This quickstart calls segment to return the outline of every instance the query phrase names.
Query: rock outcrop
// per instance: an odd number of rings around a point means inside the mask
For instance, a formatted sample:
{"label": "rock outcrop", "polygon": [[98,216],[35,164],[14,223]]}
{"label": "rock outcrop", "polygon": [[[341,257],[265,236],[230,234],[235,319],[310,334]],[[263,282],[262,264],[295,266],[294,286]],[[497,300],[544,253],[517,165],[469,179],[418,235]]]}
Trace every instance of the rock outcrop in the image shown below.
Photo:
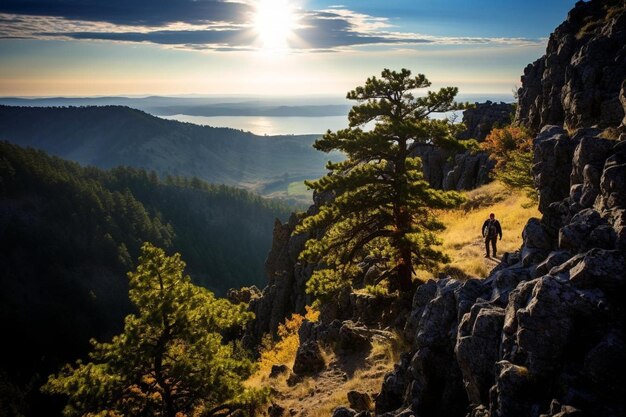
{"label": "rock outcrop", "polygon": [[493,128],[499,126],[503,126],[511,123],[514,109],[514,105],[509,103],[500,102],[496,103],[489,101],[482,103],[475,102],[473,107],[468,109],[463,112],[463,122],[466,126],[466,130],[458,135],[459,139],[475,139],[479,141],[483,141]]}
{"label": "rock outcrop", "polygon": [[537,132],[545,125],[560,125],[571,131],[583,127],[596,126],[602,128],[619,125],[625,115],[620,99],[623,95],[623,83],[626,76],[626,9],[622,0],[593,0],[588,2],[578,1],[563,23],[551,34],[545,55],[525,68],[521,87],[518,92],[519,99],[515,121]]}
{"label": "rock outcrop", "polygon": [[[494,161],[489,160],[488,155],[483,152],[472,153],[468,151],[460,153],[425,144],[415,144],[411,150],[412,155],[421,157],[425,178],[432,187],[445,190],[470,190],[490,182],[489,174],[495,165]],[[465,110],[463,114],[463,122],[468,128],[459,134],[459,139],[475,139],[479,141],[483,141],[493,127],[506,125],[511,122],[513,104],[488,102],[482,103],[475,103],[473,108]]]}
{"label": "rock outcrop", "polygon": [[496,163],[489,159],[487,154],[483,152],[472,153],[468,151],[460,153],[454,151],[442,149],[433,145],[421,144],[416,144],[411,149],[411,155],[421,157],[425,179],[429,182],[432,187],[445,190],[471,190],[487,183],[490,181],[489,175]]}
{"label": "rock outcrop", "polygon": [[626,22],[624,2],[579,2],[551,37],[546,56],[526,68],[517,116],[518,121],[539,133],[534,140],[534,175],[542,218],[529,220],[523,232],[523,244],[519,252],[508,254],[486,279],[461,282],[450,279],[428,282],[417,289],[404,333],[412,342],[412,350],[402,356],[394,371],[388,375],[376,400],[377,415],[498,417],[511,416],[621,416],[625,414],[626,379],[619,366],[626,358],[623,299],[626,287],[626,133],[615,139],[605,139],[605,128],[624,131],[626,68]]}
{"label": "rock outcrop", "polygon": [[[551,416],[577,412],[586,415],[619,416],[626,412],[622,399],[626,389],[626,378],[614,368],[625,359],[623,324],[624,320],[623,298],[626,287],[626,247],[624,239],[624,222],[626,186],[617,191],[616,185],[626,176],[626,141],[606,143],[602,138],[584,136],[577,142],[560,129],[550,128],[543,131],[544,141],[575,141],[569,172],[545,185],[564,195],[569,188],[572,193],[561,199],[545,203],[543,219],[530,219],[524,233],[524,244],[519,253],[508,255],[487,279],[461,282],[450,279],[429,282],[418,288],[413,301],[413,311],[404,329],[414,342],[409,360],[403,359],[394,372],[387,377],[377,401],[377,412],[398,415],[408,407],[418,416]],[[543,151],[540,140],[536,140],[536,155],[555,156]],[[579,175],[599,165],[600,176]],[[585,198],[581,188],[592,190]]]}
{"label": "rock outcrop", "polygon": [[[523,232],[523,245],[518,252],[506,255],[499,266],[486,279],[461,282],[450,279],[429,282],[419,287],[414,296],[412,310],[404,332],[412,340],[413,348],[386,378],[376,404],[378,415],[406,415],[408,407],[415,416],[479,416],[483,417],[588,415],[621,416],[626,412],[622,397],[626,394],[626,378],[616,367],[626,359],[623,298],[626,287],[626,134],[616,141],[600,137],[601,129],[581,128],[570,134],[560,126],[544,126],[534,141],[535,164],[533,168],[542,218],[529,220]],[[605,120],[602,126],[617,127],[622,120]]]}
{"label": "rock outcrop", "polygon": [[[283,224],[276,218],[274,229],[272,247],[265,264],[268,283],[260,295],[251,299],[249,305],[249,310],[255,313],[255,319],[249,324],[244,337],[244,345],[251,347],[257,346],[265,334],[275,335],[278,325],[293,313],[305,313],[305,304],[310,303],[305,291],[306,283],[311,276],[314,266],[299,261],[298,257],[304,248],[305,243],[309,236],[305,234],[291,236],[299,221],[296,215],[292,214],[288,222]],[[312,205],[309,211],[317,210],[318,205]]]}

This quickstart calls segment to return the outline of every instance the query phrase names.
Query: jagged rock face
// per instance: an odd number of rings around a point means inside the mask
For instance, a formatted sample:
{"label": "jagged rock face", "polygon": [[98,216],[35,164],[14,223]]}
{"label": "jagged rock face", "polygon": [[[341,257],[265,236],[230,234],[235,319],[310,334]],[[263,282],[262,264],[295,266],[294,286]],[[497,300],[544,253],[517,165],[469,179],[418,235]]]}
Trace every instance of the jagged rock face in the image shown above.
{"label": "jagged rock face", "polygon": [[510,123],[514,109],[513,104],[501,102],[497,103],[487,101],[484,103],[475,103],[473,108],[469,108],[463,112],[463,123],[466,125],[467,129],[459,135],[459,139],[475,139],[482,142],[495,126],[503,126]]}
{"label": "jagged rock face", "polygon": [[[304,313],[305,305],[311,301],[307,297],[305,289],[306,283],[312,274],[313,266],[297,260],[309,235],[299,235],[291,236],[298,222],[298,218],[293,213],[288,222],[283,224],[277,219],[275,223],[272,247],[265,264],[268,278],[268,284],[263,290],[261,295],[252,299],[249,304],[249,310],[255,313],[255,319],[249,324],[244,339],[244,344],[250,347],[256,347],[265,334],[275,334],[279,324],[293,313]],[[313,205],[309,210],[316,210],[317,206]]]}
{"label": "jagged rock face", "polygon": [[[428,144],[415,144],[411,150],[412,156],[419,156],[422,161],[424,176],[432,187],[445,190],[470,190],[490,182],[489,174],[495,165],[494,161],[489,160],[488,155],[482,152],[475,153],[467,152],[458,153],[454,151],[446,150]],[[513,105],[506,103],[495,103],[488,101],[484,103],[475,103],[473,108],[465,110],[463,114],[463,123],[467,126],[466,130],[458,135],[458,139],[468,139],[472,138],[480,141],[484,140],[494,126],[510,124]]]}
{"label": "jagged rock face", "polygon": [[606,1],[593,0],[589,2],[579,1],[569,14],[566,21],[560,25],[550,37],[545,55],[525,68],[521,79],[522,85],[518,92],[518,105],[516,113],[516,121],[536,132],[546,125],[555,125],[564,126],[571,131],[581,127],[618,127],[625,116],[624,107],[620,101],[620,92],[626,76],[626,14],[623,8],[623,1],[610,0]]}
{"label": "jagged rock face", "polygon": [[486,153],[480,152],[473,154],[469,152],[458,153],[442,149],[431,145],[421,144],[416,144],[411,149],[411,155],[420,157],[422,161],[424,176],[432,187],[445,190],[468,190],[476,188],[489,182],[490,181],[489,174],[495,165],[493,161],[489,159]]}
{"label": "jagged rock face", "polygon": [[462,282],[449,279],[427,282],[416,291],[404,334],[413,339],[413,349],[386,379],[377,401],[377,413],[398,416],[409,407],[417,416],[474,416],[479,417],[595,415],[620,416],[626,412],[622,399],[626,392],[626,377],[614,367],[625,360],[623,295],[626,288],[625,230],[626,193],[626,142],[597,138],[598,130],[581,129],[571,136],[558,126],[545,127],[535,141],[535,174],[544,214],[542,219],[530,218],[523,232],[523,245],[518,253],[508,255],[487,279]]}

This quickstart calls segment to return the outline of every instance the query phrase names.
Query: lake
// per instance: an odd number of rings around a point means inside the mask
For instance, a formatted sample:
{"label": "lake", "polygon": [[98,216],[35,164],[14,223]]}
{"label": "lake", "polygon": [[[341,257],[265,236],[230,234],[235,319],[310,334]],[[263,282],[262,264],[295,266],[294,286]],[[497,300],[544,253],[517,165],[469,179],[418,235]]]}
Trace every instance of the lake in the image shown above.
{"label": "lake", "polygon": [[347,116],[305,117],[276,117],[254,116],[197,116],[179,114],[170,116],[159,116],[165,119],[175,120],[202,125],[206,125],[216,127],[226,127],[245,131],[249,131],[258,135],[315,134],[320,134],[324,133],[329,129],[333,131],[347,127]]}
{"label": "lake", "polygon": [[[321,117],[295,117],[249,116],[199,116],[184,114],[176,114],[158,117],[166,119],[216,127],[224,127],[249,131],[258,135],[315,134],[323,134],[329,129],[333,131],[346,128],[348,124],[347,114]],[[494,102],[513,102],[512,94],[491,93],[493,94],[461,94],[457,97],[459,101],[472,103],[490,100]],[[458,115],[456,122],[460,122],[462,118],[462,111],[433,114],[432,118],[449,118],[454,112]],[[316,105],[322,104],[315,102]]]}
{"label": "lake", "polygon": [[[321,134],[325,133],[327,129],[334,131],[348,127],[348,122],[347,115],[341,116],[309,117],[277,117],[255,116],[197,116],[181,114],[167,116],[158,116],[169,120],[174,120],[215,127],[224,127],[249,131],[258,135]],[[452,112],[447,113],[434,114],[432,118],[445,118],[450,116]],[[457,112],[459,122],[462,118],[462,112]]]}

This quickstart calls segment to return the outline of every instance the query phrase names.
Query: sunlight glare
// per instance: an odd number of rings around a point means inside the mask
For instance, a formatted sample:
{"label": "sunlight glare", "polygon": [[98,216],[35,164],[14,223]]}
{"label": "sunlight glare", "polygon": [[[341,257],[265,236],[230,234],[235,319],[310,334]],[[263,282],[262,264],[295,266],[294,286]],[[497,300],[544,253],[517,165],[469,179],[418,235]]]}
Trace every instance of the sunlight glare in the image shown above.
{"label": "sunlight glare", "polygon": [[294,28],[295,22],[294,14],[288,0],[258,0],[256,6],[255,28],[258,34],[263,50],[267,52],[285,52],[288,48],[288,40]]}

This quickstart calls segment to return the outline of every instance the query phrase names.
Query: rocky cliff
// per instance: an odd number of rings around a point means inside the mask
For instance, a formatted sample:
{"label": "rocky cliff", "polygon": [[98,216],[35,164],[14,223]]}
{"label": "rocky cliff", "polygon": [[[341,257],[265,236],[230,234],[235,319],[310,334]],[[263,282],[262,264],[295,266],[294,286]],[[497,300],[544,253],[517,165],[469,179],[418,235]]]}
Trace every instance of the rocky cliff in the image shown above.
{"label": "rocky cliff", "polygon": [[[413,349],[405,355],[395,371],[387,377],[376,403],[377,414],[431,416],[562,416],[567,415],[624,416],[623,396],[626,388],[626,378],[615,366],[624,362],[623,303],[626,275],[626,141],[610,141],[585,132],[570,137],[560,126],[546,126],[535,140],[535,177],[542,195],[543,219],[529,219],[523,234],[523,246],[519,252],[507,255],[489,277],[461,282],[450,279],[429,282],[419,287],[413,299],[412,312],[404,330],[413,343]],[[568,169],[553,169],[569,156]],[[541,176],[548,176],[552,180],[544,182]]]}
{"label": "rocky cliff", "polygon": [[[458,152],[442,149],[431,145],[417,144],[411,150],[413,155],[421,157],[425,178],[432,187],[445,190],[470,190],[490,182],[489,175],[495,164],[485,152]],[[493,127],[506,125],[510,123],[514,108],[513,104],[488,102],[482,103],[476,103],[470,108],[463,112],[463,122],[467,129],[459,134],[458,138],[464,140],[469,139],[484,140]]]}
{"label": "rocky cliff", "polygon": [[413,156],[419,156],[422,161],[424,176],[432,187],[445,190],[470,190],[490,182],[489,174],[495,165],[494,161],[490,160],[487,154],[483,152],[479,152],[473,153],[469,151],[460,153],[453,151],[443,149],[432,145],[424,144],[417,144],[410,149]]}
{"label": "rocky cliff", "polygon": [[487,278],[461,282],[449,279],[428,282],[417,289],[404,333],[412,342],[412,350],[404,354],[395,371],[387,376],[376,402],[376,414],[394,416],[619,416],[625,415],[626,378],[618,364],[624,362],[626,349],[623,328],[626,267],[626,139],[624,117],[626,112],[624,46],[625,17],[623,3],[593,1],[578,4],[550,39],[546,56],[525,69],[517,116],[519,122],[539,132],[534,141],[534,174],[542,219],[530,218],[523,232],[523,245],[517,253],[507,254]]}
{"label": "rocky cliff", "polygon": [[563,23],[551,34],[545,55],[525,68],[521,87],[518,92],[519,101],[515,120],[537,132],[545,125],[563,125],[569,132],[581,127],[596,126],[602,128],[619,125],[625,113],[618,97],[624,94],[624,80],[626,76],[626,14],[623,0],[579,1]]}
{"label": "rocky cliff", "polygon": [[459,134],[459,139],[475,139],[482,142],[494,127],[510,124],[515,108],[513,104],[501,102],[497,103],[489,101],[482,103],[474,103],[473,107],[469,108],[463,112],[463,122],[466,126],[466,130]]}

